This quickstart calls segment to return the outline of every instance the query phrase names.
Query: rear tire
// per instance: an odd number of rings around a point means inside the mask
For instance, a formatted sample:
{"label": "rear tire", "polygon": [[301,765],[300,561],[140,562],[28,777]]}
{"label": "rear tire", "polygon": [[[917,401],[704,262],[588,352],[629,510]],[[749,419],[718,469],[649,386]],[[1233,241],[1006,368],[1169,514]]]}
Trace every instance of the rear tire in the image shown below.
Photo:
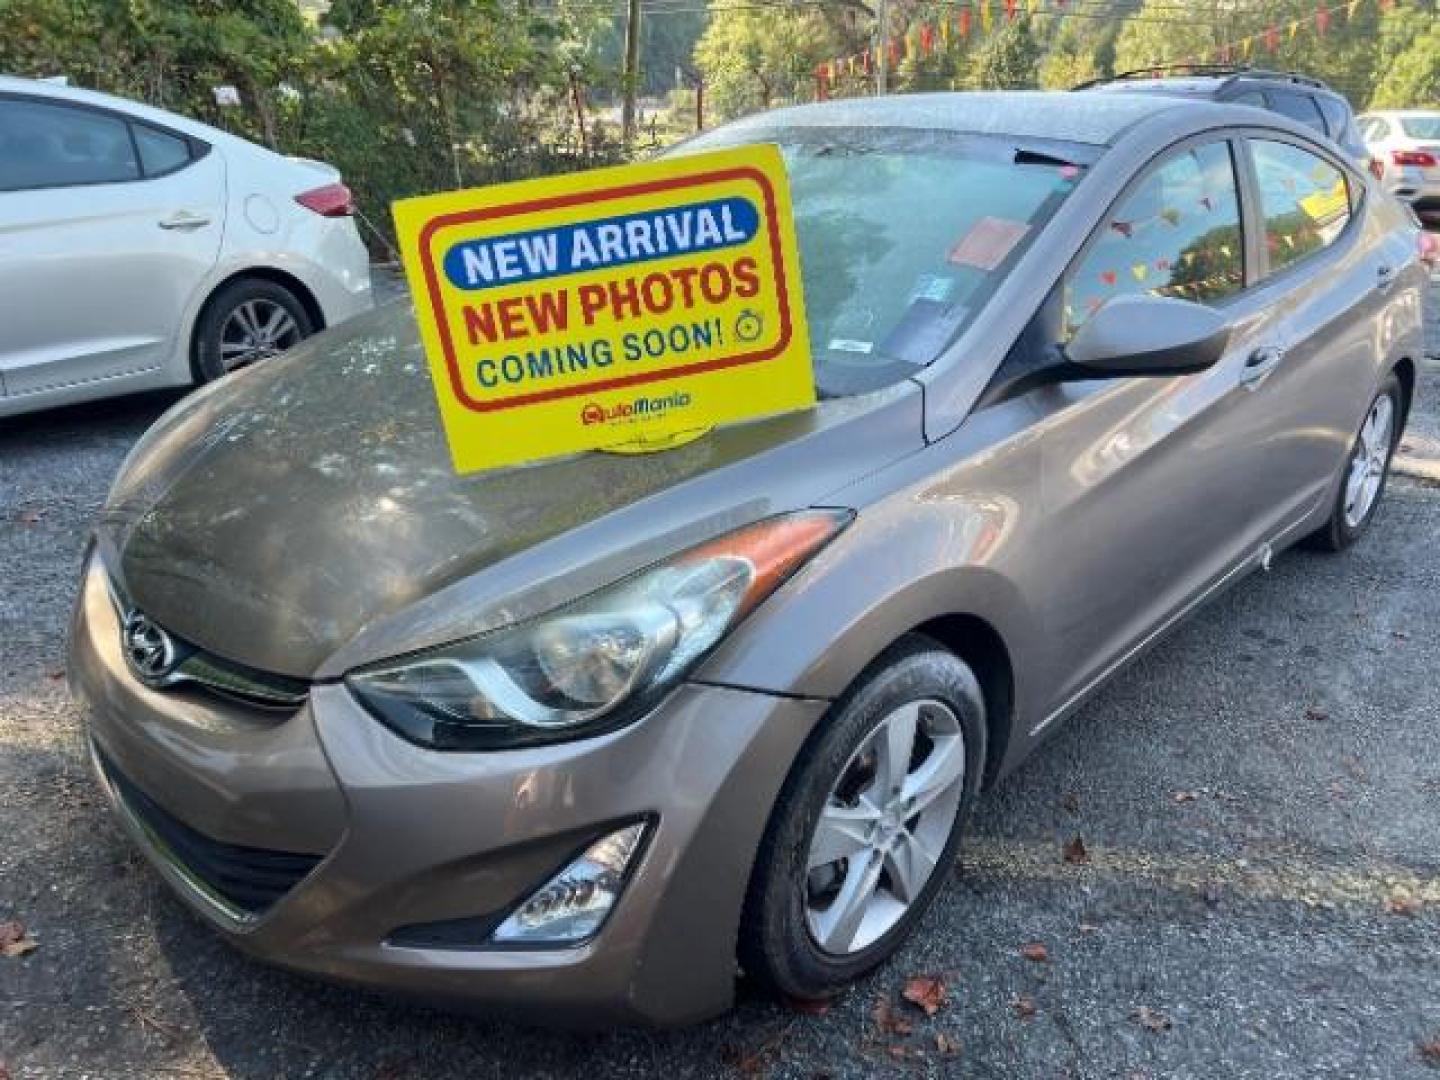
{"label": "rear tire", "polygon": [[210,382],[230,372],[278,354],[314,334],[315,326],[304,304],[290,288],[268,279],[249,277],[232,281],[215,293],[205,305],[196,327],[193,367],[196,383]]}
{"label": "rear tire", "polygon": [[1403,428],[1405,398],[1398,376],[1392,372],[1382,384],[1366,413],[1348,456],[1332,512],[1326,524],[1306,538],[1307,546],[1323,551],[1340,552],[1349,547],[1368,529],[1380,504],[1388,478],[1391,461]]}
{"label": "rear tire", "polygon": [[879,657],[834,707],[799,755],[776,803],[752,872],[737,946],[743,970],[773,992],[800,999],[827,999],[889,957],[907,938],[948,877],[983,775],[986,746],[985,705],[972,669],[933,640],[912,633]]}

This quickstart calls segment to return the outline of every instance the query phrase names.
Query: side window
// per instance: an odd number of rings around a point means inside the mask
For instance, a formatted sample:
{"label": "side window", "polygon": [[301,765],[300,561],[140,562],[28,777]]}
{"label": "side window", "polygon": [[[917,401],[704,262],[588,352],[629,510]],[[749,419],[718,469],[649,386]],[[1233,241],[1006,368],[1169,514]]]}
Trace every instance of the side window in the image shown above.
{"label": "side window", "polygon": [[1313,98],[1288,90],[1269,90],[1269,96],[1273,110],[1307,125],[1326,135],[1324,122]]}
{"label": "side window", "polygon": [[1287,143],[1253,139],[1249,141],[1260,194],[1260,210],[1264,220],[1265,240],[1271,271],[1275,271],[1329,245],[1341,234],[1350,218],[1349,188],[1343,171],[1315,154]]}
{"label": "side window", "polygon": [[1146,293],[1208,303],[1238,292],[1244,285],[1242,237],[1235,174],[1228,143],[1220,141],[1179,152],[1151,172],[1121,201],[1066,284],[1065,311],[1066,339],[1108,300],[1117,295]]}
{"label": "side window", "polygon": [[146,177],[158,177],[177,170],[189,163],[191,156],[189,143],[180,137],[143,124],[132,124],[135,141]]}
{"label": "side window", "polygon": [[1370,131],[1366,136],[1373,141],[1380,141],[1389,138],[1391,134],[1389,122],[1381,118],[1372,118],[1370,122],[1371,126]]}
{"label": "side window", "polygon": [[0,191],[138,180],[140,172],[127,124],[123,120],[90,110],[24,100],[0,100]]}

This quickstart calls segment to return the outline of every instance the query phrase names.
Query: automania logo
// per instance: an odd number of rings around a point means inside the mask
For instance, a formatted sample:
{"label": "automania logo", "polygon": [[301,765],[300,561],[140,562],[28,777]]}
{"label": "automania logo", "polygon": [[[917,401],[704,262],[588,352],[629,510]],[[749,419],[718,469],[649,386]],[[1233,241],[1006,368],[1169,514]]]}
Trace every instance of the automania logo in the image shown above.
{"label": "automania logo", "polygon": [[664,397],[640,397],[628,402],[620,402],[607,408],[595,402],[585,403],[580,414],[582,424],[587,426],[655,416],[668,411],[688,407],[692,400],[691,395],[684,392],[676,392]]}

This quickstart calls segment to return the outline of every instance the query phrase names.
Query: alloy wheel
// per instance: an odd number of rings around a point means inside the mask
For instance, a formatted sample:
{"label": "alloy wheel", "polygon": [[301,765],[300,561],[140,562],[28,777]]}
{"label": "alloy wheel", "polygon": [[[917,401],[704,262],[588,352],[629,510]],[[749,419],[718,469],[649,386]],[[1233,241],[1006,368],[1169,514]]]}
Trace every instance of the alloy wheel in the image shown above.
{"label": "alloy wheel", "polygon": [[248,299],[236,307],[222,325],[220,337],[219,354],[223,368],[227,372],[278,354],[298,343],[304,336],[295,318],[283,305],[265,298]]}
{"label": "alloy wheel", "polygon": [[1361,429],[1347,475],[1344,508],[1344,521],[1350,529],[1357,528],[1367,517],[1374,505],[1380,490],[1388,463],[1393,436],[1394,402],[1389,394],[1381,394],[1375,401]]}
{"label": "alloy wheel", "polygon": [[847,762],[827,798],[810,843],[805,884],[805,910],[808,932],[822,951],[834,955],[848,955],[867,948],[897,924],[919,897],[935,872],[959,813],[966,774],[966,745],[959,718],[949,706],[935,699],[907,703],[887,714],[865,738]]}

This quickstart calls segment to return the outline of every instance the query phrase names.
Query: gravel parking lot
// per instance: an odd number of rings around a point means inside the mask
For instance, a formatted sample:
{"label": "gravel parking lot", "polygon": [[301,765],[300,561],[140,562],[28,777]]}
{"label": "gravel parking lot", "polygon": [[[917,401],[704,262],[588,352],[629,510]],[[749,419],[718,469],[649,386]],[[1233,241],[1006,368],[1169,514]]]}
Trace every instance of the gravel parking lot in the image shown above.
{"label": "gravel parking lot", "polygon": [[[63,679],[63,636],[84,532],[128,446],[170,399],[146,397],[8,421],[0,431],[0,922],[22,920],[34,951],[0,958],[0,1076],[436,1078],[503,1075],[836,1077],[875,1074],[1054,1077],[1440,1077],[1440,561],[1440,485],[1419,476],[1396,478],[1372,535],[1344,557],[1291,552],[1192,620],[1104,691],[1037,756],[982,803],[964,861],[915,940],[896,961],[821,1015],[746,997],[732,1014],[688,1032],[560,1034],[435,1013],[259,967],[225,947],[167,893],[111,821],[88,777]],[[1417,474],[1440,431],[1440,361],[1428,361],[1410,447]],[[933,1016],[901,1000],[908,978],[938,977],[944,996]]]}

